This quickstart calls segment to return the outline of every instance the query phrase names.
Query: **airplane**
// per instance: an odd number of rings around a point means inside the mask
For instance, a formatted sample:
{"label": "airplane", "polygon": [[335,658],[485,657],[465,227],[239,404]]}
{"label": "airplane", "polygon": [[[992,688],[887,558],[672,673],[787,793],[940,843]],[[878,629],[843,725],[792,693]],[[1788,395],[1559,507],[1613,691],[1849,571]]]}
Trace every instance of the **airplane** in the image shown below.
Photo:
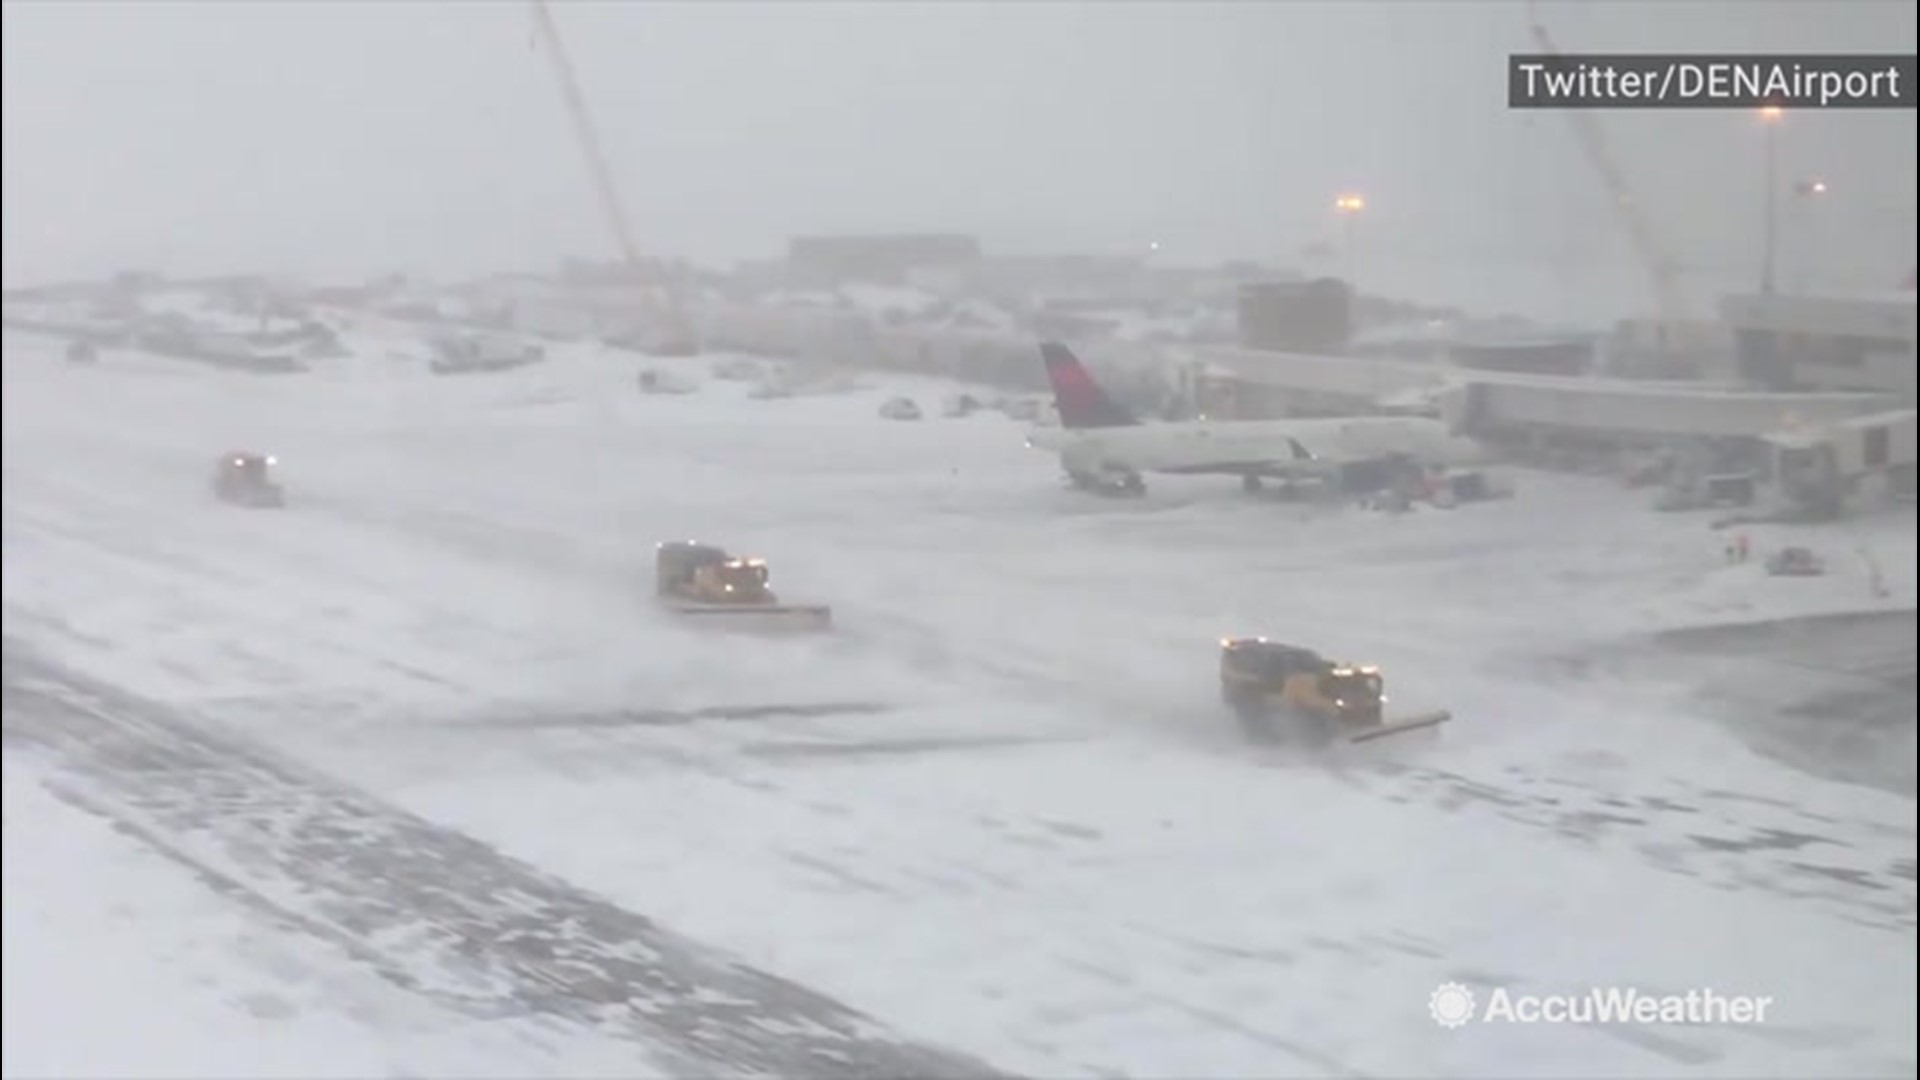
{"label": "airplane", "polygon": [[1264,420],[1145,422],[1117,405],[1064,343],[1042,342],[1040,350],[1059,415],[1059,428],[1036,428],[1028,437],[1027,446],[1056,452],[1074,487],[1106,495],[1143,495],[1145,473],[1240,476],[1247,491],[1259,490],[1263,480],[1337,479],[1349,469],[1411,461],[1425,466],[1461,466],[1482,463],[1487,457],[1481,444],[1454,434],[1443,421],[1424,417],[1374,416]]}

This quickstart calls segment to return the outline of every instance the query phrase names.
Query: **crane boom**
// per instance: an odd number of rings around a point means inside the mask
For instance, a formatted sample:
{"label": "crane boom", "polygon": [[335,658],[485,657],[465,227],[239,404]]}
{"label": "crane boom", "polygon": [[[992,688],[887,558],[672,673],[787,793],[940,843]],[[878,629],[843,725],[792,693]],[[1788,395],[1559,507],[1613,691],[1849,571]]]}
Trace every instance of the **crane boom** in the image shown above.
{"label": "crane boom", "polygon": [[[691,329],[666,282],[646,268],[633,234],[598,133],[580,89],[577,77],[559,31],[545,0],[531,0],[536,26],[548,45],[548,53],[561,88],[563,102],[572,121],[607,221],[613,231],[628,269],[639,279],[652,278],[676,338],[691,339]],[[676,342],[678,352],[691,347],[685,341]]]}
{"label": "crane boom", "polygon": [[[1589,111],[1571,108],[1566,113],[1589,163],[1599,174],[1635,254],[1649,274],[1661,322],[1670,334],[1685,323],[1687,311],[1676,264],[1668,255],[1634,197],[1624,175],[1609,150],[1604,131],[1595,115]],[[1531,33],[1544,53],[1557,57],[1562,54],[1540,20],[1536,0],[1528,0],[1527,7]]]}

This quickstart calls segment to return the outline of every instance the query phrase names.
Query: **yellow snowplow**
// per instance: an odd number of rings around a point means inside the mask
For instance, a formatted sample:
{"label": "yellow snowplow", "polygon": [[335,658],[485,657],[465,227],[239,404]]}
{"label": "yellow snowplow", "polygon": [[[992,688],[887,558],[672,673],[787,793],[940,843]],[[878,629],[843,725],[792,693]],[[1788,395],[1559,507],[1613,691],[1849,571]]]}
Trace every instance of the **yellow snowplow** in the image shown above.
{"label": "yellow snowplow", "polygon": [[656,598],[676,615],[720,621],[723,625],[775,629],[824,629],[831,626],[831,609],[823,605],[782,603],[770,587],[768,565],[761,559],[737,558],[717,546],[691,541],[671,541],[658,544],[656,555]]}
{"label": "yellow snowplow", "polygon": [[272,478],[270,469],[277,463],[275,457],[244,451],[230,451],[215,460],[211,484],[214,494],[220,501],[249,508],[282,508],[287,504],[284,489]]}
{"label": "yellow snowplow", "polygon": [[1317,736],[1357,743],[1411,731],[1436,727],[1452,718],[1444,709],[1389,719],[1385,711],[1384,681],[1377,667],[1337,664],[1307,649],[1255,637],[1221,639],[1220,678],[1222,701],[1232,708],[1250,734],[1272,737],[1276,719],[1286,717],[1306,726]]}

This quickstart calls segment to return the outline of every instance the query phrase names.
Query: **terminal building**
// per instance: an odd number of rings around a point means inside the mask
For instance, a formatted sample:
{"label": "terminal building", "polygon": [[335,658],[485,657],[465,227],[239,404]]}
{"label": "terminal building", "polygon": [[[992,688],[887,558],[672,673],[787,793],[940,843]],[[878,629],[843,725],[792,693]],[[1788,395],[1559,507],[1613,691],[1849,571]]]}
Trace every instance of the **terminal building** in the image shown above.
{"label": "terminal building", "polygon": [[1776,390],[1803,393],[1850,391],[1878,395],[1888,404],[1884,410],[1821,425],[1796,425],[1765,436],[1773,454],[1773,476],[1795,501],[1829,510],[1864,477],[1882,477],[1893,491],[1912,496],[1916,481],[1916,295],[1910,279],[1904,292],[1841,297],[1773,294],[1730,295],[1722,303],[1722,316],[1733,331],[1741,376],[1747,381]]}
{"label": "terminal building", "polygon": [[1776,390],[1822,390],[1878,392],[1913,401],[1916,390],[1916,293],[1912,290],[1888,294],[1836,297],[1777,294],[1750,294],[1725,297],[1721,305],[1722,318],[1733,332],[1739,371],[1744,382]]}
{"label": "terminal building", "polygon": [[1243,295],[1241,346],[1195,350],[1191,395],[1203,414],[1248,418],[1435,409],[1459,430],[1487,438],[1591,449],[1740,443],[1752,457],[1765,456],[1767,446],[1824,459],[1816,472],[1831,486],[1862,474],[1893,470],[1911,486],[1915,369],[1914,293],[1852,298],[1734,296],[1723,303],[1725,325],[1739,361],[1736,384],[1598,376],[1592,341],[1567,338],[1458,340],[1426,362],[1341,354],[1334,344],[1343,334],[1341,295],[1327,284],[1303,283],[1285,291],[1268,289]]}
{"label": "terminal building", "polygon": [[1240,346],[1245,349],[1328,354],[1344,353],[1354,335],[1354,296],[1350,285],[1337,279],[1323,278],[1303,281],[1270,281],[1241,284],[1237,300],[1237,318]]}
{"label": "terminal building", "polygon": [[957,234],[899,234],[795,237],[789,241],[787,260],[788,283],[795,288],[828,289],[851,282],[897,285],[907,284],[917,272],[942,271],[961,273],[976,271],[983,253],[976,237]]}

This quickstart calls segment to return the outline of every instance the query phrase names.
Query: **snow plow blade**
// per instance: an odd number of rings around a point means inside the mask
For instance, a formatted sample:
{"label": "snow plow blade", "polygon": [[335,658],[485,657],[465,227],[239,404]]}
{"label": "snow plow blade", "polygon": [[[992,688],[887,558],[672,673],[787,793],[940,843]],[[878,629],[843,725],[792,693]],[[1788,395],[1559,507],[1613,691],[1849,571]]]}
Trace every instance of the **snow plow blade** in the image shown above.
{"label": "snow plow blade", "polygon": [[668,607],[674,614],[697,621],[745,629],[788,630],[803,631],[829,629],[832,625],[831,609],[823,605],[770,605],[764,606],[730,605],[674,604]]}
{"label": "snow plow blade", "polygon": [[1416,730],[1432,728],[1447,722],[1451,719],[1450,711],[1439,710],[1397,719],[1355,734],[1349,737],[1350,742],[1359,743]]}

